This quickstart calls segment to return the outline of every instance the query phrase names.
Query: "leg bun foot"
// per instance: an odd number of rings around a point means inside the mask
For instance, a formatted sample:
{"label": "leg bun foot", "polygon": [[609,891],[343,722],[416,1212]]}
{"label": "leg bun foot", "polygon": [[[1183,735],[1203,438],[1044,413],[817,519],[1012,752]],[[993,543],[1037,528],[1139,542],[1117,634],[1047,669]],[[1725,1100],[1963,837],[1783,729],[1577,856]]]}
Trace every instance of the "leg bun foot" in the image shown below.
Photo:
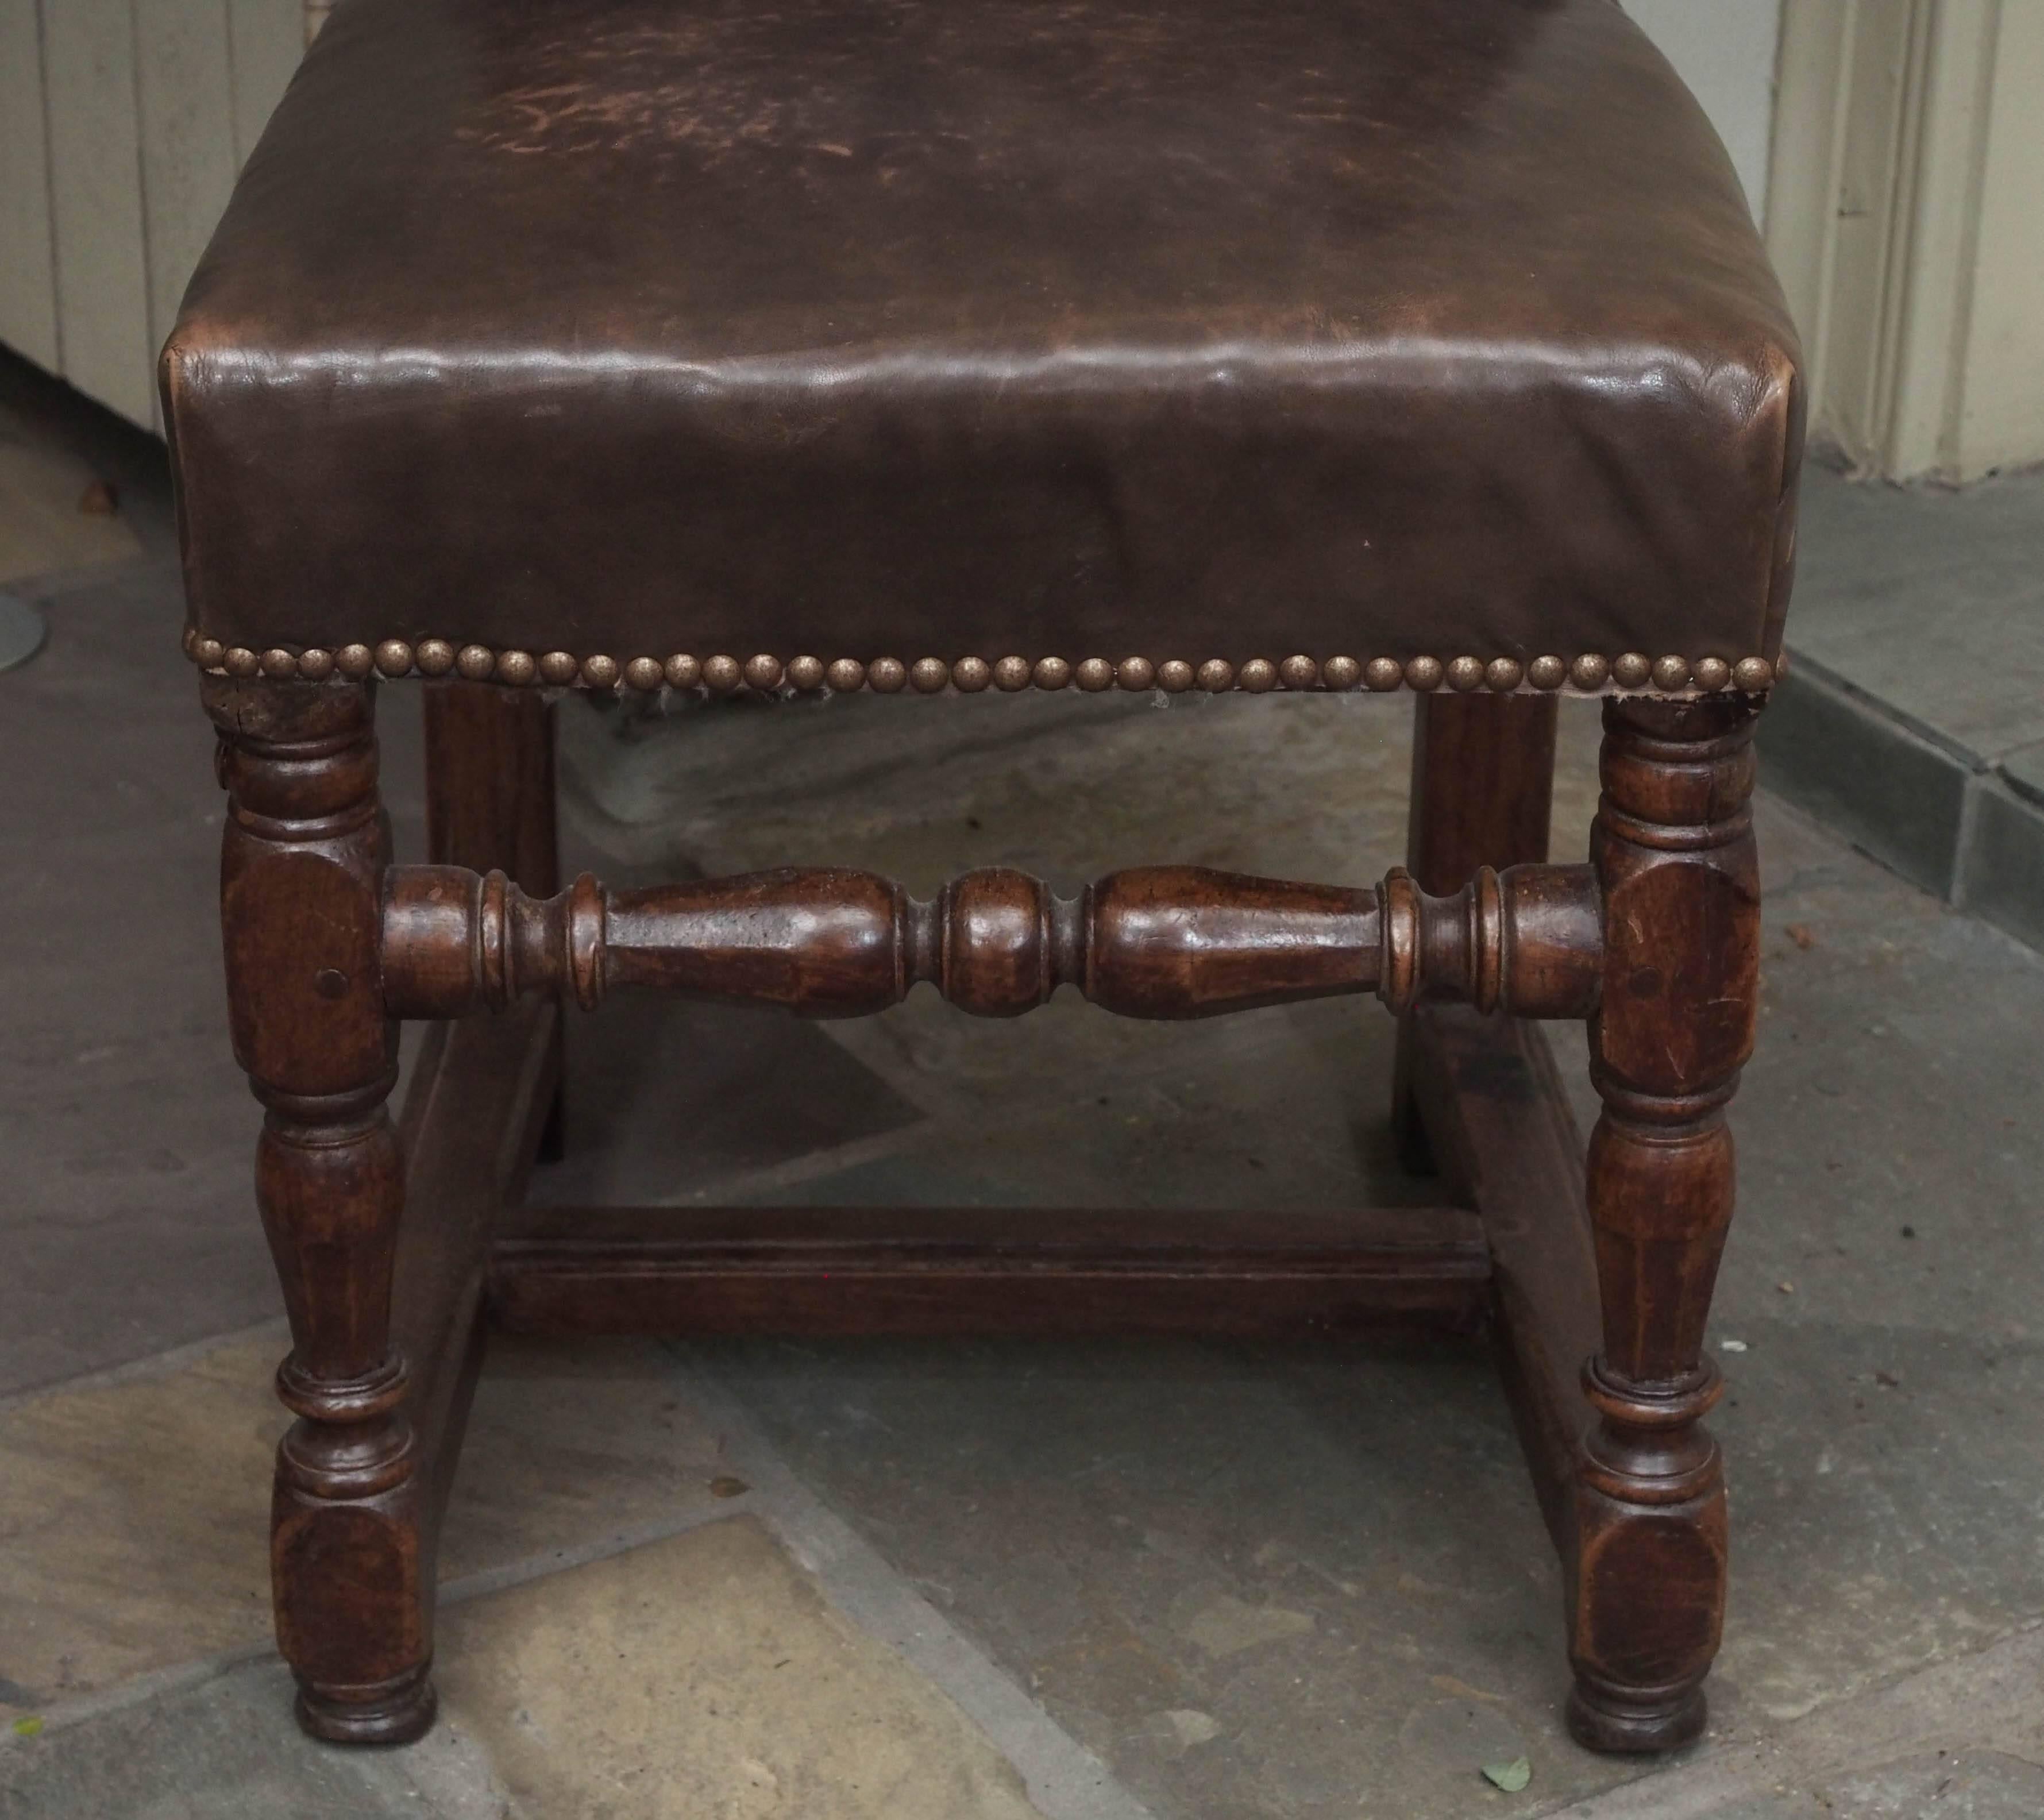
{"label": "leg bun foot", "polygon": [[1696,1687],[1668,1693],[1655,1692],[1636,1696],[1577,1681],[1572,1691],[1567,1709],[1568,1729],[1577,1742],[1593,1750],[1608,1754],[1636,1754],[1662,1752],[1689,1745],[1701,1736],[1707,1723],[1708,1706],[1703,1688]]}
{"label": "leg bun foot", "polygon": [[294,1707],[299,1725],[309,1735],[327,1742],[346,1745],[401,1745],[417,1741],[429,1730],[436,1714],[437,1697],[427,1667],[423,1666],[391,1681],[368,1688],[339,1689],[302,1686]]}

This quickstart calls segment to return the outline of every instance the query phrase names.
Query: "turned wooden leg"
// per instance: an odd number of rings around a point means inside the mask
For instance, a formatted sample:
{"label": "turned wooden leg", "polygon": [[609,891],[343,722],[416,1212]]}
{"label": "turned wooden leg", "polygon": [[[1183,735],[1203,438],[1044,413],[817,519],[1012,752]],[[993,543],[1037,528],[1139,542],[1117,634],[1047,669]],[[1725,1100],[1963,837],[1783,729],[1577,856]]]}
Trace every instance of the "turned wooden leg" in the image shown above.
{"label": "turned wooden leg", "polygon": [[[1548,854],[1558,705],[1553,696],[1435,694],[1416,697],[1406,867],[1423,891],[1439,897],[1458,891],[1481,867],[1545,862]],[[1412,1091],[1414,1033],[1408,1017],[1399,1027],[1393,1088],[1393,1119],[1401,1162],[1412,1173],[1433,1173],[1435,1163]]]}
{"label": "turned wooden leg", "polygon": [[[549,897],[559,889],[555,754],[555,717],[552,705],[540,697],[485,683],[443,680],[425,684],[425,720],[428,852],[433,863],[463,866],[482,874],[499,870],[530,896]],[[539,1148],[540,1161],[559,1161],[565,1149],[563,1093],[557,1089],[551,1099]]]}
{"label": "turned wooden leg", "polygon": [[1727,1565],[1727,1513],[1719,1448],[1701,1419],[1719,1394],[1719,1373],[1703,1348],[1713,1284],[1734,1205],[1734,1152],[1724,1114],[1753,1043],[1757,1000],[1759,892],[1750,812],[1755,707],[1744,697],[1692,703],[1615,701],[1606,705],[1600,801],[1591,853],[1604,893],[1606,951],[1601,1008],[1589,1025],[1593,1073],[1604,1106],[1589,1149],[1588,1192],[1602,1305],[1602,1351],[1585,1363],[1583,1384],[1593,1411],[1579,1478],[1576,1582],[1571,1609],[1572,1731],[1600,1750],[1658,1750],[1692,1741],[1705,1724],[1703,1681],[1719,1644]]}
{"label": "turned wooden leg", "polygon": [[340,1742],[400,1742],[421,1736],[432,1718],[431,1611],[421,1545],[417,1449],[406,1414],[407,1365],[390,1343],[393,1261],[404,1192],[398,1148],[384,1104],[397,1073],[396,1028],[383,1007],[378,962],[382,889],[390,845],[378,802],[371,697],[367,685],[205,677],[204,703],[220,731],[219,774],[229,797],[221,867],[223,934],[234,1051],[267,1112],[256,1165],[258,1201],[283,1290],[294,1345],[277,1377],[279,1397],[298,1419],[279,1447],[272,1511],[272,1574],[279,1648],[299,1680],[299,1721],[313,1735]]}

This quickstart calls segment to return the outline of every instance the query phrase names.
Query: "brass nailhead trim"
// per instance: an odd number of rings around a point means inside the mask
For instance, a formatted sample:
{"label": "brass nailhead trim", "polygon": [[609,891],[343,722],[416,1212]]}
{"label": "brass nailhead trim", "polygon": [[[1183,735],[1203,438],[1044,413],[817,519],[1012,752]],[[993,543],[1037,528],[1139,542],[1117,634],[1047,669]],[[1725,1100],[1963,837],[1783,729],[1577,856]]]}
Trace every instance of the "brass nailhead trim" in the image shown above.
{"label": "brass nailhead trim", "polygon": [[1763,693],[1777,682],[1781,666],[1754,655],[1739,659],[1626,652],[1617,656],[1542,655],[1523,664],[1513,657],[1393,658],[1250,658],[1238,668],[1228,661],[1088,658],[1075,664],[1059,657],[939,659],[823,659],[805,654],[784,662],[770,655],[650,657],[576,656],[559,650],[540,655],[429,638],[413,644],[398,639],[298,651],[229,647],[188,628],[182,641],[186,655],[201,668],[237,677],[308,681],[449,674],[513,685],[579,684],[598,690],[708,689],[851,693],[866,687],[881,693],[1022,689],[1187,692],[1366,689],[1512,693],[1524,686],[1550,693],[1567,684],[1593,694],[1610,682],[1629,691],[1650,688],[1666,693]]}

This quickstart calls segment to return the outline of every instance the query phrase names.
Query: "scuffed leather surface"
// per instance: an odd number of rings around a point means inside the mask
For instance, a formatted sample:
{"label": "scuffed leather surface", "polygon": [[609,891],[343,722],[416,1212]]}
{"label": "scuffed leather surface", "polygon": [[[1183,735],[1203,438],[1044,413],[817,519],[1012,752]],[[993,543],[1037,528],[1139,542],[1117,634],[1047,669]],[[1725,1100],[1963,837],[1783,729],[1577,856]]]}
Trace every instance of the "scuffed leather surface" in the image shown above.
{"label": "scuffed leather surface", "polygon": [[1726,156],[1691,97],[1611,0],[344,0],[289,88],[194,279],[163,365],[194,621],[206,634],[253,647],[432,636],[536,651],[1168,658],[1658,653],[1773,656],[1785,605],[1800,431],[1796,339]]}

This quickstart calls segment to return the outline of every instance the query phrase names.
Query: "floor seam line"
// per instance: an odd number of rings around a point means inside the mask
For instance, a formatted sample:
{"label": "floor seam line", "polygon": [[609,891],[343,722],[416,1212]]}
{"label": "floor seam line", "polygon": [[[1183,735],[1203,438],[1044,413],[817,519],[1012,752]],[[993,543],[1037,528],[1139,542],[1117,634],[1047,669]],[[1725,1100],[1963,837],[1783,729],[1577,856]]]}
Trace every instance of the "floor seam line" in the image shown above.
{"label": "floor seam line", "polygon": [[1106,1763],[1062,1727],[1033,1696],[965,1635],[803,1480],[729,1386],[706,1367],[699,1350],[685,1342],[667,1342],[672,1373],[698,1411],[717,1429],[732,1468],[750,1483],[759,1500],[754,1509],[801,1565],[820,1581],[835,1607],[862,1630],[881,1640],[943,1692],[1021,1776],[1029,1799],[1047,1820],[1158,1820],[1154,1812],[1120,1784]]}
{"label": "floor seam line", "polygon": [[0,1417],[21,1407],[60,1395],[88,1393],[182,1370],[213,1353],[260,1338],[282,1338],[288,1346],[288,1328],[285,1316],[279,1313],[242,1327],[232,1329],[112,1365],[0,1394]]}

